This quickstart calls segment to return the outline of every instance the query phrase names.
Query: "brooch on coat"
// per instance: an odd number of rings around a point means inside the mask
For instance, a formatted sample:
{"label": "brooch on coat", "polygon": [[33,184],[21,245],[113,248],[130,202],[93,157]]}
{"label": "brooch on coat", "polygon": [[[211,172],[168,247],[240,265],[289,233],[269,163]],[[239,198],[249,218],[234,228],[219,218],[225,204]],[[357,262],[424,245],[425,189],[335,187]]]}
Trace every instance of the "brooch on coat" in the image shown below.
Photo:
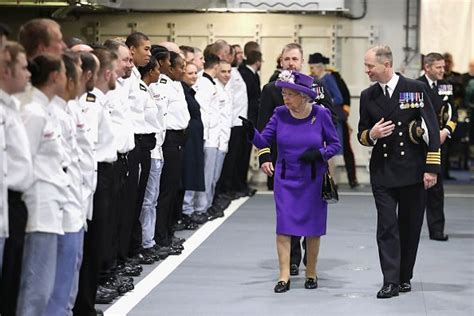
{"label": "brooch on coat", "polygon": [[314,115],[311,120],[311,124],[314,124],[316,120],[316,116]]}
{"label": "brooch on coat", "polygon": [[400,92],[399,102],[400,106],[400,109],[405,110],[403,109],[423,108],[424,106],[424,100],[423,93],[421,92]]}

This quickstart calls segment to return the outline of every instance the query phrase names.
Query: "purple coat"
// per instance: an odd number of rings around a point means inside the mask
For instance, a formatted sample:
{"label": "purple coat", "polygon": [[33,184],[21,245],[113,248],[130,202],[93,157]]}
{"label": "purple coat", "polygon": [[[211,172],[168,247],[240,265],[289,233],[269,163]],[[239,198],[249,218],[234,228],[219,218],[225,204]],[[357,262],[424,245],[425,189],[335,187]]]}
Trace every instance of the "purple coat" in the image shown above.
{"label": "purple coat", "polygon": [[[268,147],[275,139],[278,147],[278,157],[275,167],[274,196],[276,207],[276,233],[282,235],[305,236],[320,236],[326,234],[327,210],[327,204],[321,197],[322,177],[326,169],[326,161],[337,153],[341,147],[337,136],[337,132],[332,122],[330,110],[313,103],[311,114],[306,119],[297,119],[292,116],[286,106],[280,106],[276,108],[270,120],[262,132],[255,131],[253,143],[258,149]],[[321,152],[323,159],[310,164],[299,161],[299,157],[308,149],[317,149]]]}

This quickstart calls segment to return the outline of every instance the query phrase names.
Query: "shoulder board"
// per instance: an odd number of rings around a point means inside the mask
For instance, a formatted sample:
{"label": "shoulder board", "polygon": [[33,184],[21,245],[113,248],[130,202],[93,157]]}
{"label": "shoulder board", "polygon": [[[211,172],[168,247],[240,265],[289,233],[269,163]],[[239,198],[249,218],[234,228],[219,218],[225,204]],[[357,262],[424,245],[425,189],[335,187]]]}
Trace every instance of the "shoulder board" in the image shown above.
{"label": "shoulder board", "polygon": [[167,79],[163,78],[161,78],[159,82],[160,83],[167,83]]}
{"label": "shoulder board", "polygon": [[146,86],[141,83],[139,85],[140,90],[147,91],[147,90]]}
{"label": "shoulder board", "polygon": [[93,94],[89,92],[88,91],[86,98],[86,102],[95,102],[96,100],[96,96]]}

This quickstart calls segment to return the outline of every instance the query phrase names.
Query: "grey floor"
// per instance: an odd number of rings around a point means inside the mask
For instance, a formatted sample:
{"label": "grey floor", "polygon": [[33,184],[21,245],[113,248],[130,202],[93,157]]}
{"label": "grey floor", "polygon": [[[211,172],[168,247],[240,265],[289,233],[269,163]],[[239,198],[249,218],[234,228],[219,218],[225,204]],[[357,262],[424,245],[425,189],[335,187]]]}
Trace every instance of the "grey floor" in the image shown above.
{"label": "grey floor", "polygon": [[328,233],[322,240],[318,266],[319,288],[315,290],[304,290],[304,271],[297,277],[293,277],[290,291],[283,294],[273,294],[273,288],[278,276],[278,269],[275,245],[273,196],[260,194],[250,199],[230,217],[154,290],[132,309],[129,315],[206,315],[366,315],[474,315],[474,185],[452,186],[448,185],[446,189],[446,231],[450,236],[449,242],[438,242],[429,240],[425,224],[423,229],[411,292],[389,300],[379,300],[374,297],[381,284],[381,276],[375,239],[375,211],[373,199],[368,193],[368,187],[342,194],[340,202],[329,207]]}

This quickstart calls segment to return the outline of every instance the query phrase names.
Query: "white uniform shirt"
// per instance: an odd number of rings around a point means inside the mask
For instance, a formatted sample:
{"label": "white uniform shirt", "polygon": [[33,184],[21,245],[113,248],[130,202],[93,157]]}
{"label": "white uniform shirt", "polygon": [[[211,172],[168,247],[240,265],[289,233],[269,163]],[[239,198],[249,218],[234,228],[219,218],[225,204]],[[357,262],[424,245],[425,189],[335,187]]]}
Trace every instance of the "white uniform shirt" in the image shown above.
{"label": "white uniform shirt", "polygon": [[118,152],[124,154],[134,149],[135,145],[133,125],[131,117],[131,106],[129,101],[129,97],[131,90],[131,82],[130,78],[125,79],[121,78],[118,78],[115,89],[107,92],[106,95],[109,100],[108,105],[110,106],[108,109],[111,119],[111,121],[116,142],[116,147]]}
{"label": "white uniform shirt", "polygon": [[218,150],[227,153],[230,138],[232,123],[232,98],[230,90],[228,83],[225,87],[219,80],[216,80],[216,85],[219,97],[219,125],[220,129],[219,133]]}
{"label": "white uniform shirt", "polygon": [[145,106],[148,104],[143,99],[144,94],[143,93],[144,91],[140,89],[141,76],[136,66],[132,69],[132,73],[130,79],[129,77],[131,88],[128,98],[129,98],[130,110],[131,117],[134,134],[146,134],[147,130],[145,118]]}
{"label": "white uniform shirt", "polygon": [[92,122],[87,121],[86,113],[89,111],[90,102],[86,102],[87,97],[87,93],[85,93],[81,102],[79,98],[68,102],[68,106],[71,112],[73,112],[76,123],[76,137],[77,143],[82,153],[80,161],[79,160],[82,177],[81,187],[83,206],[83,217],[92,221],[93,201],[93,195],[96,189],[97,177],[97,164],[95,160],[95,145],[90,134],[91,134],[91,123],[96,122],[95,118]]}
{"label": "white uniform shirt", "polygon": [[26,232],[42,232],[58,234],[63,234],[63,206],[67,201],[70,182],[69,178],[63,169],[65,152],[61,140],[61,127],[48,98],[45,94],[34,87],[31,103],[22,106],[21,115],[28,136],[33,162],[33,172],[34,176],[33,183],[24,193],[23,198],[28,210],[28,218],[26,228]]}
{"label": "white uniform shirt", "polygon": [[33,171],[31,154],[28,139],[25,128],[21,119],[19,109],[13,98],[0,89],[0,166],[1,170],[0,181],[0,237],[8,237],[8,189],[22,192],[32,185],[33,178]]}
{"label": "white uniform shirt", "polygon": [[153,83],[148,87],[148,91],[153,99],[155,104],[157,108],[157,124],[158,130],[155,135],[156,140],[156,144],[155,148],[151,152],[151,158],[156,159],[163,160],[162,146],[164,142],[166,131],[165,117],[167,113],[167,105],[163,100],[160,89],[162,87],[157,83]]}
{"label": "white uniform shirt", "polygon": [[235,66],[231,70],[231,78],[227,85],[229,87],[232,98],[232,127],[237,126],[242,126],[242,121],[237,117],[241,116],[247,119],[248,105],[247,87],[240,73]]}
{"label": "white uniform shirt", "polygon": [[193,88],[196,92],[195,97],[200,106],[202,120],[204,128],[204,147],[218,147],[220,129],[219,124],[219,99],[216,84],[214,80],[206,73],[203,74],[197,81]]}
{"label": "white uniform shirt", "polygon": [[188,110],[183,88],[180,81],[174,81],[166,75],[161,74],[158,83],[154,83],[149,87],[152,89],[152,93],[159,108],[166,109],[164,122],[167,130],[183,130],[187,128],[190,119],[190,115]]}
{"label": "white uniform shirt", "polygon": [[68,200],[63,207],[64,212],[63,217],[63,226],[64,232],[77,232],[84,227],[85,221],[83,214],[82,179],[82,175],[79,162],[82,157],[82,153],[77,143],[77,132],[76,121],[66,101],[58,96],[54,96],[50,105],[59,121],[62,133],[61,142],[65,150],[65,156],[63,166],[67,170],[66,172],[71,184],[68,188]]}
{"label": "white uniform shirt", "polygon": [[110,163],[117,160],[117,153],[114,133],[109,112],[107,109],[110,108],[109,100],[103,92],[97,88],[95,88],[89,93],[87,93],[80,97],[80,102],[85,103],[85,106],[89,108],[84,113],[87,122],[91,122],[90,129],[90,136],[95,146],[95,160],[98,162],[106,162]]}

